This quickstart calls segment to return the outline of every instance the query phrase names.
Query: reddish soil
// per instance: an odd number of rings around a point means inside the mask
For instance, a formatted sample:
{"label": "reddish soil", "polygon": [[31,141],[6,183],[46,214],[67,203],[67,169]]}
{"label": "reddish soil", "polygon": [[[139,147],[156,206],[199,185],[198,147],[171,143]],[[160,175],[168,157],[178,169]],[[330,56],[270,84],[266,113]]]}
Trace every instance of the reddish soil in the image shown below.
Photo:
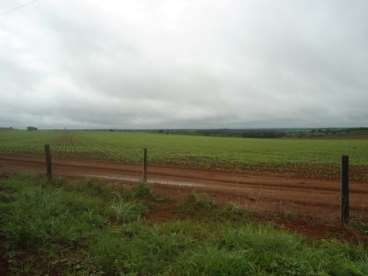
{"label": "reddish soil", "polygon": [[[281,229],[298,233],[314,240],[329,239],[336,239],[356,244],[368,244],[368,236],[364,235],[352,227],[344,227],[338,223],[326,223],[326,221],[319,221],[312,217],[299,216],[297,217],[283,217],[276,213],[269,213],[265,217],[265,213],[251,213],[252,219],[261,223],[271,223],[280,228]],[[177,219],[182,217],[176,212],[178,204],[184,200],[193,190],[183,187],[184,188],[168,189],[159,185],[154,185],[154,194],[167,197],[171,200],[165,202],[161,202],[151,207],[150,211],[146,216],[147,219],[153,222],[164,222]],[[217,201],[225,201],[227,200],[217,195]]]}
{"label": "reddish soil", "polygon": [[[230,201],[235,202],[249,210],[264,214],[281,214],[286,218],[300,216],[311,218],[315,221],[332,222],[337,222],[339,215],[339,182],[335,180],[314,179],[295,177],[283,177],[266,173],[262,175],[258,170],[255,175],[250,171],[245,173],[225,171],[194,169],[185,169],[176,167],[150,166],[148,179],[149,183],[154,183],[155,188],[171,196],[178,194],[185,194],[195,191],[208,193],[221,202]],[[142,170],[140,166],[88,160],[81,161],[60,159],[54,161],[54,174],[62,176],[75,176],[100,178],[119,182],[135,182],[140,179]],[[6,155],[0,155],[0,171],[26,171],[36,173],[45,173],[44,160],[26,156]],[[368,217],[368,183],[354,181],[351,185],[351,213],[354,218]]]}
{"label": "reddish soil", "polygon": [[337,239],[357,244],[368,244],[368,236],[364,235],[355,229],[351,227],[344,227],[340,225],[334,225],[315,223],[311,223],[304,220],[272,220],[272,223],[278,225],[281,229],[285,229],[293,231],[313,239]]}
{"label": "reddish soil", "polygon": [[177,218],[177,214],[175,213],[176,207],[177,209],[177,204],[173,202],[170,202],[166,203],[160,203],[156,205],[151,209],[150,210],[146,216],[146,220],[147,219],[154,222],[164,222],[176,219]]}

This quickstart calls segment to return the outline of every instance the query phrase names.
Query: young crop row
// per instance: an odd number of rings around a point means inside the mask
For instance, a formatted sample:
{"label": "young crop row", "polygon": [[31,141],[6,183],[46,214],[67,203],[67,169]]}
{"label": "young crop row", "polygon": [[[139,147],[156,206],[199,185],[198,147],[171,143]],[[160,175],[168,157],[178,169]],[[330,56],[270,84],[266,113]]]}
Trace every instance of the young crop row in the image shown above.
{"label": "young crop row", "polygon": [[246,167],[256,165],[282,167],[288,167],[296,165],[307,164],[311,166],[319,165],[338,166],[342,154],[350,154],[352,165],[368,166],[368,139],[346,139],[255,139],[208,137],[181,135],[172,135],[145,133],[89,131],[40,131],[36,132],[16,131],[5,131],[0,133],[0,153],[42,153],[44,144],[50,144],[54,154],[61,156],[72,156],[82,158],[90,158],[128,162],[133,163],[141,161],[143,156],[143,148],[148,148],[150,161],[156,163],[163,163],[198,166],[227,167]]}

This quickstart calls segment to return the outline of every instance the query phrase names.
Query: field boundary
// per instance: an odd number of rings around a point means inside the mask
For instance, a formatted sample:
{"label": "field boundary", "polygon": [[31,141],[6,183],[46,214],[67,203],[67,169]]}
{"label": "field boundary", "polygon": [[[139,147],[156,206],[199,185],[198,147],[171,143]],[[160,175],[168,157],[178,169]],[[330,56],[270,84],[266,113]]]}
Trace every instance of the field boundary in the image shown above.
{"label": "field boundary", "polygon": [[[170,189],[183,188],[212,193],[240,204],[249,209],[281,209],[288,213],[305,214],[329,220],[336,220],[339,216],[339,183],[335,181],[328,181],[321,179],[308,179],[293,177],[251,175],[247,173],[231,172],[223,172],[206,170],[168,167],[161,167],[153,165],[147,168],[148,182],[154,185],[159,185]],[[53,169],[55,176],[80,177],[98,178],[116,182],[126,182],[135,183],[143,179],[143,166],[118,164],[114,162],[109,163],[89,160],[84,161],[68,160],[53,160]],[[45,175],[45,160],[34,158],[23,158],[0,155],[0,168],[34,172]],[[351,187],[351,208],[353,217],[359,217],[368,213],[368,204],[366,200],[368,193],[368,185],[363,182],[352,182]]]}

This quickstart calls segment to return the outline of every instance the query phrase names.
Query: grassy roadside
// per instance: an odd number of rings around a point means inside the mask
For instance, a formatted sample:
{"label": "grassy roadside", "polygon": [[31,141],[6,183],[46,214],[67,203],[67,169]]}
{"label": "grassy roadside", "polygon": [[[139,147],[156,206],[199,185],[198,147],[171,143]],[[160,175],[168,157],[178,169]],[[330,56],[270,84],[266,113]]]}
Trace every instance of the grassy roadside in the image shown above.
{"label": "grassy roadside", "polygon": [[312,241],[293,233],[279,230],[270,225],[254,223],[245,212],[234,205],[218,206],[210,198],[194,194],[175,206],[175,218],[165,222],[156,222],[145,218],[166,200],[153,195],[147,186],[139,185],[130,190],[84,181],[71,183],[61,180],[49,184],[42,178],[19,175],[0,180],[0,247],[8,264],[8,274],[13,275],[120,275],[124,274],[137,275],[323,275],[368,275],[368,253],[366,248],[330,240]]}

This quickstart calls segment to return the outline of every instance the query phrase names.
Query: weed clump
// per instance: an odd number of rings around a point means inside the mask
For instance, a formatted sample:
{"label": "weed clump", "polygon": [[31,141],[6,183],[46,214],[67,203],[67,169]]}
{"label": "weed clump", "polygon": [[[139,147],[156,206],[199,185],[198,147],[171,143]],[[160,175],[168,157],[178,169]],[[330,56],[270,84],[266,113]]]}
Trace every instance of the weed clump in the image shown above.
{"label": "weed clump", "polygon": [[202,212],[207,212],[212,211],[212,210],[217,208],[217,206],[215,202],[206,194],[191,193],[184,201],[178,207],[178,211],[183,213],[186,214],[194,214]]}
{"label": "weed clump", "polygon": [[90,262],[94,264],[97,271],[102,271],[108,275],[131,274],[151,275],[164,274],[171,265],[182,252],[191,249],[193,241],[190,237],[174,233],[166,234],[162,234],[159,227],[152,227],[151,225],[134,223],[123,226],[120,231],[101,233],[90,245]]}
{"label": "weed clump", "polygon": [[147,183],[141,182],[139,184],[134,186],[131,190],[130,192],[130,196],[135,199],[152,199],[153,197],[152,191],[150,186]]}
{"label": "weed clump", "polygon": [[76,192],[87,195],[88,196],[101,198],[108,201],[111,200],[113,193],[118,193],[116,192],[124,193],[124,189],[115,187],[114,188],[110,185],[105,183],[101,183],[101,182],[94,179],[87,179],[85,180],[79,180],[74,182],[69,185],[64,185],[64,189],[71,192]]}
{"label": "weed clump", "polygon": [[205,194],[192,193],[178,206],[177,210],[179,214],[182,214],[197,217],[195,218],[201,219],[219,221],[223,221],[244,222],[250,216],[241,207],[234,203],[228,203],[221,206],[214,201],[209,195]]}
{"label": "weed clump", "polygon": [[358,221],[354,221],[353,220],[352,225],[355,229],[358,229],[362,234],[363,232],[363,234],[368,236],[368,221],[362,219]]}
{"label": "weed clump", "polygon": [[128,201],[123,198],[118,194],[116,194],[116,197],[110,207],[110,213],[114,221],[118,223],[127,223],[139,220],[141,219],[143,215],[146,210],[146,208],[144,204],[140,202],[134,202]]}

